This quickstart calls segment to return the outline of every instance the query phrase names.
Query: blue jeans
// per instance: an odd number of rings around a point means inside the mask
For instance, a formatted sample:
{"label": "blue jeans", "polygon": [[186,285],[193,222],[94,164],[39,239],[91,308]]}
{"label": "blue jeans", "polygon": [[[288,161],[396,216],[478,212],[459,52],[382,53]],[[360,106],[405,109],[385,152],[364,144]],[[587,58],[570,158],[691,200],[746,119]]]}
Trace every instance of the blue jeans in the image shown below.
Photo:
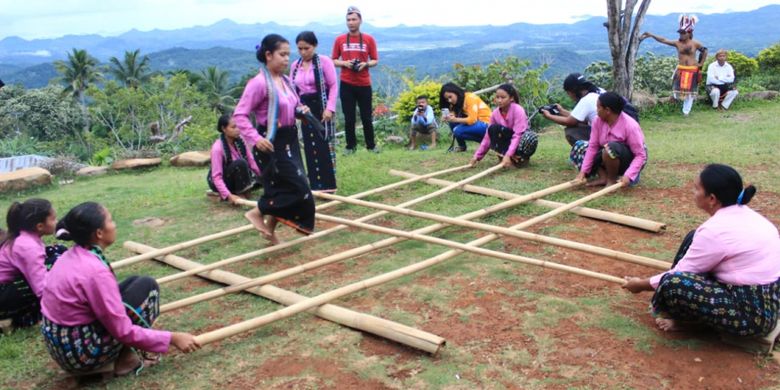
{"label": "blue jeans", "polygon": [[453,129],[454,136],[461,148],[465,150],[466,146],[465,140],[469,140],[477,142],[481,142],[485,134],[488,127],[488,123],[477,121],[473,125],[461,124],[456,125]]}

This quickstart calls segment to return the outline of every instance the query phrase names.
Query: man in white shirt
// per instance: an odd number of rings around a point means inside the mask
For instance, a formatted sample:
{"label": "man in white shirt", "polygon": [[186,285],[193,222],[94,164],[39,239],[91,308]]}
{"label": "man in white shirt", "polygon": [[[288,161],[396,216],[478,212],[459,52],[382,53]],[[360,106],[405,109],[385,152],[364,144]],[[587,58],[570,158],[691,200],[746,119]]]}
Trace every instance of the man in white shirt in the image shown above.
{"label": "man in white shirt", "polygon": [[572,73],[565,78],[563,85],[563,89],[576,104],[572,111],[567,111],[559,104],[555,104],[557,114],[546,108],[541,109],[540,111],[545,118],[565,127],[564,134],[568,143],[572,146],[578,141],[589,141],[591,125],[597,114],[597,104],[598,96],[605,91],[589,81],[582,75],[578,73]]}
{"label": "man in white shirt", "polygon": [[[727,61],[727,51],[721,48],[716,54],[716,60],[709,65],[707,71],[707,77],[706,88],[709,95],[712,100],[712,107],[718,109],[728,109],[739,92],[734,88],[735,74],[732,66]],[[722,103],[720,98],[723,97]]]}

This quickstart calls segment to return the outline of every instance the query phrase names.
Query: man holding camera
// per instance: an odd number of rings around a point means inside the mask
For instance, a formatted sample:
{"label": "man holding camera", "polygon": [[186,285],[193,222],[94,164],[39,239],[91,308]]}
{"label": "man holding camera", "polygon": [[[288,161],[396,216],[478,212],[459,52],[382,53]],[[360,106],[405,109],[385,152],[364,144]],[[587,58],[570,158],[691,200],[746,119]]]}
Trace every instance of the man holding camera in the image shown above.
{"label": "man holding camera", "polygon": [[435,120],[433,108],[428,103],[428,97],[424,95],[417,97],[416,101],[417,105],[411,119],[410,144],[410,150],[416,150],[416,137],[419,135],[431,135],[431,148],[436,148],[437,132],[438,126]]}
{"label": "man holding camera", "polygon": [[356,117],[356,106],[359,107],[364,136],[367,149],[378,154],[375,144],[372,120],[372,95],[371,80],[368,68],[378,65],[378,55],[376,43],[373,37],[360,31],[362,16],[360,11],[357,7],[351,6],[347,9],[346,22],[349,32],[339,36],[335,39],[332,55],[334,65],[341,68],[340,83],[339,89],[342,108],[344,114],[346,138],[347,142],[345,154],[352,154],[356,152],[357,142],[355,131]]}

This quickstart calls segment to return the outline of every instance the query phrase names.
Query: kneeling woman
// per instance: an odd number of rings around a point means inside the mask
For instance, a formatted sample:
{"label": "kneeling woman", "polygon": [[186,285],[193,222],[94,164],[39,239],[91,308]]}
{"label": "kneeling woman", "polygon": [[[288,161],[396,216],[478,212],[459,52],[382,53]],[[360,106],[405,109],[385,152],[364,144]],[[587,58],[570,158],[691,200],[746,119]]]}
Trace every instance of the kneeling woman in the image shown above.
{"label": "kneeling woman", "polygon": [[511,84],[502,84],[497,90],[494,98],[498,108],[494,110],[490,118],[490,125],[478,149],[475,153],[470,163],[473,166],[484,157],[489,149],[496,151],[499,155],[503,166],[507,168],[513,165],[520,167],[527,165],[531,156],[535,153],[538,143],[538,136],[528,128],[528,120],[523,107],[519,105],[519,94]]}
{"label": "kneeling woman", "polygon": [[652,305],[658,326],[665,331],[679,330],[684,322],[693,322],[706,325],[724,333],[737,336],[766,336],[777,326],[780,303],[780,239],[777,228],[768,220],[747,206],[757,190],[752,185],[744,188],[740,175],[731,167],[718,164],[706,166],[694,183],[694,201],[697,207],[709,214],[710,218],[688,235],[681,246],[671,270],[646,279],[628,277],[624,288],[632,292],[653,291]]}
{"label": "kneeling woman", "polygon": [[183,352],[190,352],[200,348],[193,335],[150,329],[159,313],[159,288],[153,278],[132,276],[119,283],[103,252],[116,239],[116,226],[108,210],[94,202],[81,203],[70,211],[60,223],[64,231],[58,234],[59,238],[75,241],[75,245],[61,255],[47,276],[41,302],[43,321],[41,328],[48,351],[54,360],[66,371],[72,373],[84,373],[93,371],[114,362],[116,374],[123,375],[142,367],[144,363],[154,363],[156,359],[139,357],[133,352],[133,348],[146,352],[166,353],[171,343]]}
{"label": "kneeling woman", "polygon": [[[304,113],[309,112],[308,107],[301,105],[295,89],[285,74],[288,67],[290,51],[289,41],[276,34],[271,34],[264,37],[256,55],[261,64],[261,70],[255,77],[249,80],[234,113],[234,118],[241,132],[241,136],[257,149],[257,156],[263,171],[263,180],[264,192],[258,203],[258,207],[244,214],[262,234],[273,243],[277,243],[275,228],[278,221],[293,227],[301,233],[310,234],[314,227],[315,206],[313,197],[303,169],[295,117],[297,108]],[[257,130],[252,124],[250,116],[253,112],[258,126]],[[266,216],[271,217],[266,221]]]}
{"label": "kneeling woman", "polygon": [[213,144],[211,150],[211,168],[208,173],[207,182],[212,191],[218,192],[222,200],[226,200],[235,205],[241,198],[237,195],[249,191],[259,184],[260,171],[249,147],[243,141],[231,115],[225,114],[219,118],[217,126],[220,136]]}
{"label": "kneeling woman", "polygon": [[645,166],[647,159],[647,153],[643,133],[638,123],[623,111],[625,100],[619,95],[613,92],[607,92],[599,96],[597,102],[597,117],[593,122],[589,141],[583,158],[576,158],[572,155],[572,161],[581,161],[580,172],[576,179],[584,179],[597,173],[599,177],[587,184],[590,186],[609,185],[616,183],[619,175],[622,175],[621,181],[627,185],[634,185],[638,183],[641,171]]}
{"label": "kneeling woman", "polygon": [[64,250],[64,246],[60,245],[45,247],[41,237],[55,233],[56,221],[56,213],[50,202],[44,199],[29,199],[22,203],[14,202],[10,207],[7,214],[7,232],[0,242],[0,319],[11,319],[14,327],[30,326],[40,321],[40,310],[39,301],[44,288],[47,270]]}
{"label": "kneeling woman", "polygon": [[453,150],[457,152],[465,152],[467,149],[466,140],[481,142],[488,127],[488,123],[491,115],[490,107],[481,100],[476,94],[465,91],[454,83],[449,82],[442,86],[440,92],[440,108],[448,110],[449,114],[443,116],[442,120],[448,122],[453,132],[454,141],[457,141],[458,146]]}

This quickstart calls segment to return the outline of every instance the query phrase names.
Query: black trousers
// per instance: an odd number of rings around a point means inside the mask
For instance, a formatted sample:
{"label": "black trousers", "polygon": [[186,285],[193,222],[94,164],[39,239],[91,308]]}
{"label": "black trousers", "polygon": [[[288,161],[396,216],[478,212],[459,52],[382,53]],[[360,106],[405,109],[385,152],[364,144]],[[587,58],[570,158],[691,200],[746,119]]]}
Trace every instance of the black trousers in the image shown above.
{"label": "black trousers", "polygon": [[[14,327],[23,327],[32,325],[40,320],[40,307],[38,298],[34,293],[30,285],[23,276],[11,282],[0,284],[0,319],[12,319],[12,323]],[[45,247],[46,255],[44,263],[48,270],[52,267],[60,255],[66,251],[68,247],[58,244]]]}
{"label": "black trousers", "polygon": [[357,142],[355,129],[356,121],[356,107],[359,107],[363,131],[367,149],[371,150],[375,148],[374,130],[372,120],[372,86],[355,86],[342,81],[340,84],[340,98],[345,121],[346,144],[346,148],[354,150],[357,146]]}

